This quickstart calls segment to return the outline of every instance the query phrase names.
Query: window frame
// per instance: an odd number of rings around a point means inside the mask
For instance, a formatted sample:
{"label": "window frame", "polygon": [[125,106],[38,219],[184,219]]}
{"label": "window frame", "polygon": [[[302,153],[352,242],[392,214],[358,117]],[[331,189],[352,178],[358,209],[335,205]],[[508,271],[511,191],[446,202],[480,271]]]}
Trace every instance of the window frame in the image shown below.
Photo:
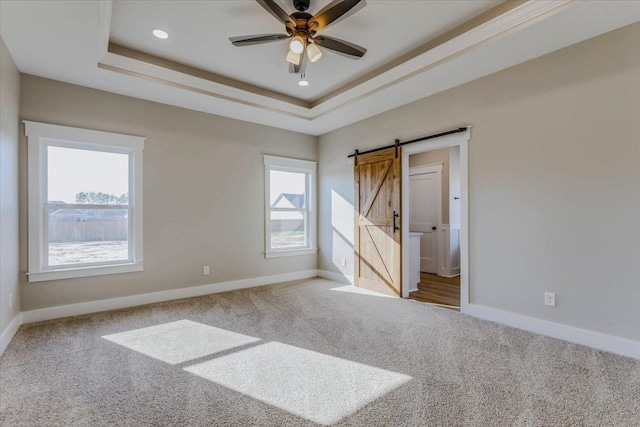
{"label": "window frame", "polygon": [[[145,138],[141,137],[28,121],[24,121],[27,140],[28,170],[28,282],[35,282],[143,271],[143,186],[142,177],[143,153]],[[48,201],[48,150],[49,146],[129,155],[129,205],[74,204],[53,204]],[[49,243],[47,215],[51,208],[57,206],[61,208],[110,209],[128,210],[128,259],[123,260],[49,266],[48,247]]]}
{"label": "window frame", "polygon": [[[265,250],[264,252],[265,258],[274,258],[290,256],[312,255],[317,253],[316,173],[317,171],[317,162],[312,161],[264,155],[265,189],[264,209],[265,219]],[[305,199],[306,207],[301,209],[276,208],[272,208],[270,201],[271,197],[270,178],[270,174],[272,170],[285,172],[304,173],[306,176],[306,190]],[[271,248],[271,213],[274,211],[280,211],[303,212],[303,218],[306,218],[307,241],[307,245],[303,247],[291,249]]]}

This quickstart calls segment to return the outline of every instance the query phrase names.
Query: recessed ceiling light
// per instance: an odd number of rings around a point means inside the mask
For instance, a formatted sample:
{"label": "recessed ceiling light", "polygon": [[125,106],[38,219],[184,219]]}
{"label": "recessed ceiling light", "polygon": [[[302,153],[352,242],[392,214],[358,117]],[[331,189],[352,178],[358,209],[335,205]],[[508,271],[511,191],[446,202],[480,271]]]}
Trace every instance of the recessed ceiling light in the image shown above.
{"label": "recessed ceiling light", "polygon": [[152,31],[152,32],[154,36],[160,39],[166,39],[169,37],[168,33],[164,31],[159,29],[156,29]]}
{"label": "recessed ceiling light", "polygon": [[301,80],[297,83],[301,86],[304,87],[309,86],[309,81],[305,80]]}

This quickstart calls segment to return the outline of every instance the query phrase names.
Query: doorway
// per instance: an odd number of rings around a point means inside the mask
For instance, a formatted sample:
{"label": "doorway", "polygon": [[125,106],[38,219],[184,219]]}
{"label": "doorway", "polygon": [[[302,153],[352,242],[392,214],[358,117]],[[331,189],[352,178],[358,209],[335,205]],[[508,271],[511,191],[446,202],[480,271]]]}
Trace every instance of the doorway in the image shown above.
{"label": "doorway", "polygon": [[[450,135],[402,146],[402,223],[410,225],[402,229],[403,275],[402,297],[415,299],[442,306],[458,308],[464,312],[469,301],[468,252],[468,143],[470,138],[470,127],[466,132]],[[416,256],[416,247],[419,247],[419,269],[415,270]],[[448,161],[433,160],[437,154]],[[446,177],[443,172],[446,166],[447,170]]]}

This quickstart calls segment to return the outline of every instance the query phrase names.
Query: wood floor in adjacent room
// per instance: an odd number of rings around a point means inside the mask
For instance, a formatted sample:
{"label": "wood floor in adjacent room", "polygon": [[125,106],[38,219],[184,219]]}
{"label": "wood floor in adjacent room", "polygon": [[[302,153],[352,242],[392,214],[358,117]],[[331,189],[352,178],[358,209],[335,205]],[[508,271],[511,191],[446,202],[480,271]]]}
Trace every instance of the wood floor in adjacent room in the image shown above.
{"label": "wood floor in adjacent room", "polygon": [[459,311],[460,307],[460,276],[449,278],[427,273],[421,273],[420,282],[418,285],[418,290],[410,293],[409,298],[426,303],[450,309]]}

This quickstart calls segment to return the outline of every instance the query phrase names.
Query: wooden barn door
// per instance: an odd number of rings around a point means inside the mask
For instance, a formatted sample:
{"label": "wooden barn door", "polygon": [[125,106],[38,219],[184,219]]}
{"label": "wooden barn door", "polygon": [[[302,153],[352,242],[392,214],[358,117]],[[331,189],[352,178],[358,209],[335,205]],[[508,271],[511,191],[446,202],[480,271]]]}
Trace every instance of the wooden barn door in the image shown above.
{"label": "wooden barn door", "polygon": [[401,296],[401,273],[402,269],[401,256],[401,170],[400,147],[396,147],[356,156],[355,161],[356,235],[355,248],[355,286],[394,296]]}

